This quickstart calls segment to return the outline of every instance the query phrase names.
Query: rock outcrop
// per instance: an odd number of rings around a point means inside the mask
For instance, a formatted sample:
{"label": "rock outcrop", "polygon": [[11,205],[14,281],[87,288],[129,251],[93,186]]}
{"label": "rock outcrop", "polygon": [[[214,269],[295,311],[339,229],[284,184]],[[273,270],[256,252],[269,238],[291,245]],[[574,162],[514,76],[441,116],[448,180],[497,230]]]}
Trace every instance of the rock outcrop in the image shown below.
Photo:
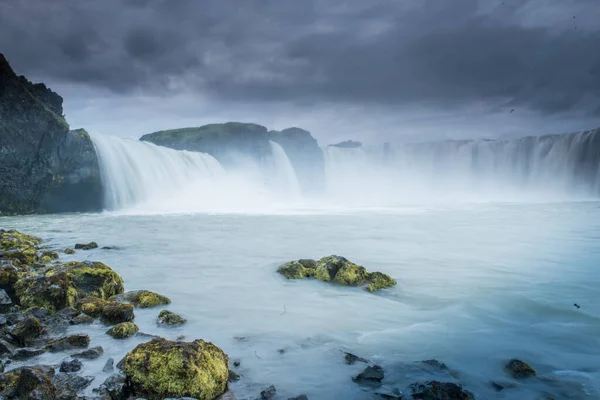
{"label": "rock outcrop", "polygon": [[17,76],[4,56],[0,55],[0,215],[33,213],[101,210],[102,204],[102,189],[98,161],[90,136],[85,130],[70,130],[63,114],[62,98],[43,84],[33,84],[22,76]]}

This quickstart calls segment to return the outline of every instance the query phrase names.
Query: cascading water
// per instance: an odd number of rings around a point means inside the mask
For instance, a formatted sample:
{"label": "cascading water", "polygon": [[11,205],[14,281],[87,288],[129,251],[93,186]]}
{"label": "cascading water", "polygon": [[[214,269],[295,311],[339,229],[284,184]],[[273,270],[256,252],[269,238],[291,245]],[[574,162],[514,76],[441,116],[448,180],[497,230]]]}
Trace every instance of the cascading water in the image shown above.
{"label": "cascading water", "polygon": [[301,188],[294,168],[284,149],[279,144],[269,140],[272,154],[271,157],[271,162],[269,174],[273,182],[272,185],[277,188],[278,191],[292,197],[298,198],[301,194]]}

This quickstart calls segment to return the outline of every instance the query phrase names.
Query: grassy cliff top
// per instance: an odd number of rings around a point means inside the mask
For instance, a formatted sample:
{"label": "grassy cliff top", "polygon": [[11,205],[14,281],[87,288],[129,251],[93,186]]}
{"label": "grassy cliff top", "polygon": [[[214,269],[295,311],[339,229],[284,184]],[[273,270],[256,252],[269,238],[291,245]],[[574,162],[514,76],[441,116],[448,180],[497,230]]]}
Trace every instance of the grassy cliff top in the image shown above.
{"label": "grassy cliff top", "polygon": [[157,144],[174,141],[193,141],[199,139],[209,139],[221,137],[244,135],[259,135],[267,133],[267,128],[258,124],[237,122],[229,122],[218,124],[210,124],[199,127],[195,127],[167,130],[160,131],[144,135],[139,139],[143,141],[149,141]]}

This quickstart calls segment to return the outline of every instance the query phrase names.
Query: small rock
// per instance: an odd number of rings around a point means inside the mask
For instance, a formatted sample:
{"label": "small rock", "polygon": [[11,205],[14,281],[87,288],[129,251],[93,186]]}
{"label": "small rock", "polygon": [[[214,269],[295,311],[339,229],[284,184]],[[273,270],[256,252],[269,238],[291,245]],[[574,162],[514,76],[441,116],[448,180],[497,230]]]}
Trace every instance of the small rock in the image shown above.
{"label": "small rock", "polygon": [[490,382],[491,386],[498,392],[503,390],[504,388],[504,386],[499,384],[495,382]]}
{"label": "small rock", "polygon": [[165,325],[174,326],[181,325],[187,322],[185,319],[178,315],[167,310],[163,310],[158,314],[157,324],[161,325]]}
{"label": "small rock", "polygon": [[374,393],[381,397],[388,400],[403,400],[404,398],[403,394],[402,393],[399,389],[395,388],[391,389],[385,388],[380,388],[379,390]]}
{"label": "small rock", "polygon": [[4,340],[0,339],[0,356],[8,355],[12,355],[14,350],[15,346],[11,344]]}
{"label": "small rock", "polygon": [[44,332],[44,328],[41,322],[37,318],[33,317],[26,317],[26,318],[17,323],[15,327],[11,331],[12,336],[17,339],[21,346],[26,346],[35,342]]}
{"label": "small rock", "polygon": [[524,362],[520,360],[516,359],[511,359],[505,367],[506,372],[514,378],[517,379],[521,379],[531,377],[536,375],[536,371],[531,366]]}
{"label": "small rock", "polygon": [[443,370],[447,370],[448,369],[446,365],[443,363],[439,361],[434,359],[429,359],[431,360],[426,360],[422,361],[422,363],[435,369]]}
{"label": "small rock", "polygon": [[269,400],[276,396],[276,388],[272,385],[270,386],[262,391],[261,391],[260,395],[260,399],[263,400]]}
{"label": "small rock", "polygon": [[11,306],[12,306],[12,301],[4,289],[0,289],[0,312],[5,313],[9,311]]}
{"label": "small rock", "polygon": [[58,373],[55,377],[53,381],[57,389],[58,394],[56,398],[61,399],[83,399],[83,397],[78,397],[77,394],[89,386],[94,379],[94,376],[81,376],[73,374],[64,373]]}
{"label": "small rock", "polygon": [[76,251],[74,249],[70,248],[66,248],[64,251],[65,254],[67,254],[71,255],[76,253]]}
{"label": "small rock", "polygon": [[289,398],[287,399],[290,400],[308,400],[308,398],[305,394],[301,394],[301,395],[295,397]]}
{"label": "small rock", "polygon": [[474,400],[473,394],[468,391],[462,389],[460,385],[448,382],[429,381],[425,382],[420,382],[414,383],[409,386],[412,392],[412,398],[416,399],[439,400]]}
{"label": "small rock", "polygon": [[242,336],[234,336],[234,339],[240,341],[246,341],[247,339],[246,337]]}
{"label": "small rock", "polygon": [[103,355],[103,349],[101,346],[97,346],[78,353],[73,354],[72,357],[76,358],[85,359],[96,359]]}
{"label": "small rock", "polygon": [[176,339],[176,341],[184,341],[186,337],[183,335],[179,335]]}
{"label": "small rock", "polygon": [[93,392],[98,393],[104,396],[108,396],[109,399],[120,400],[125,400],[130,398],[130,388],[126,385],[125,380],[125,376],[121,374],[115,374],[108,377],[100,387],[93,390]]}
{"label": "small rock", "polygon": [[114,359],[112,358],[108,358],[102,370],[104,372],[110,372],[114,370]]}
{"label": "small rock", "polygon": [[241,364],[242,363],[238,360],[237,360],[233,362],[234,367],[239,367]]}
{"label": "small rock", "polygon": [[130,291],[117,296],[115,298],[116,301],[121,301],[128,302],[132,304],[137,308],[147,308],[170,304],[171,300],[167,297],[148,290],[138,290],[134,291]]}
{"label": "small rock", "polygon": [[55,352],[74,349],[81,348],[85,348],[90,344],[90,339],[88,335],[76,334],[51,341],[46,345],[46,349],[51,352]]}
{"label": "small rock", "polygon": [[68,322],[72,325],[84,325],[91,324],[94,322],[94,318],[88,315],[82,313]]}
{"label": "small rock", "polygon": [[103,246],[102,249],[106,250],[110,250],[117,249],[113,246]]}
{"label": "small rock", "polygon": [[277,349],[278,353],[282,355],[285,354],[285,349],[278,349],[278,351]]}
{"label": "small rock", "polygon": [[74,359],[69,361],[64,361],[61,363],[59,371],[62,372],[70,373],[71,372],[75,372],[79,371],[82,367],[82,363],[78,359]]}
{"label": "small rock", "polygon": [[368,366],[365,370],[352,379],[356,382],[381,382],[384,378],[384,372],[382,367],[377,365],[373,366]]}
{"label": "small rock", "polygon": [[130,322],[124,322],[114,326],[105,332],[107,334],[116,339],[123,339],[131,337],[135,335],[140,329],[134,323]]}
{"label": "small rock", "polygon": [[368,360],[365,359],[357,356],[351,353],[345,353],[345,357],[346,363],[352,365],[356,363],[357,362],[365,363],[369,364]]}
{"label": "small rock", "polygon": [[128,304],[110,303],[103,308],[102,314],[102,318],[106,323],[115,324],[125,322],[131,322],[134,318],[134,309],[132,305]]}
{"label": "small rock", "polygon": [[98,244],[95,242],[89,242],[91,243],[83,244],[79,244],[79,243],[74,246],[76,250],[88,250],[98,248]]}
{"label": "small rock", "polygon": [[16,361],[19,360],[25,360],[42,354],[45,353],[45,349],[27,348],[22,348],[16,350],[10,358]]}
{"label": "small rock", "polygon": [[240,380],[241,377],[240,374],[239,374],[234,371],[230,370],[229,373],[228,383],[229,382],[234,382]]}

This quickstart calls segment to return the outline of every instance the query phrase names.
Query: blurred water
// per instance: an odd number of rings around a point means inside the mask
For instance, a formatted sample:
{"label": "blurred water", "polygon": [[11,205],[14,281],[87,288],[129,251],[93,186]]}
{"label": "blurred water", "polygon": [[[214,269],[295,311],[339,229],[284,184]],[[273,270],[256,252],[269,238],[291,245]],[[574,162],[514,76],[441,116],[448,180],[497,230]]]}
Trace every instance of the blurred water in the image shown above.
{"label": "blurred water", "polygon": [[[160,309],[136,310],[136,322],[143,332],[174,339],[180,335],[208,340],[222,347],[232,360],[241,359],[242,380],[230,386],[240,398],[257,396],[262,387],[274,384],[282,400],[305,392],[310,399],[368,399],[369,391],[350,380],[365,366],[343,364],[343,350],[377,361],[386,371],[385,385],[402,389],[418,379],[455,379],[448,375],[425,370],[417,361],[434,358],[443,361],[478,399],[600,399],[600,293],[597,265],[600,253],[600,202],[540,204],[470,204],[451,207],[322,211],[272,215],[214,214],[123,215],[110,213],[0,218],[0,228],[14,228],[44,237],[52,248],[62,249],[77,242],[96,241],[101,245],[119,246],[117,250],[80,251],[72,256],[61,254],[61,260],[87,259],[105,262],[123,276],[127,290],[150,289],[168,296],[174,301],[168,308],[188,319],[187,325],[172,329],[157,327],[154,321]],[[297,258],[316,258],[332,254],[342,255],[370,269],[389,273],[398,280],[398,287],[375,294],[313,281],[287,281],[274,272],[279,264]],[[90,333],[93,346],[102,345],[106,352],[100,360],[84,362],[83,374],[97,375],[93,388],[108,376],[100,370],[109,356],[118,360],[144,338],[115,341],[103,333],[108,328],[98,323],[90,327],[76,326],[70,331]],[[515,356],[532,364],[544,379],[514,382],[502,371],[504,363]],[[490,381],[513,383],[514,387],[497,392],[490,386]],[[66,354],[43,355],[34,361],[57,362]]]}

